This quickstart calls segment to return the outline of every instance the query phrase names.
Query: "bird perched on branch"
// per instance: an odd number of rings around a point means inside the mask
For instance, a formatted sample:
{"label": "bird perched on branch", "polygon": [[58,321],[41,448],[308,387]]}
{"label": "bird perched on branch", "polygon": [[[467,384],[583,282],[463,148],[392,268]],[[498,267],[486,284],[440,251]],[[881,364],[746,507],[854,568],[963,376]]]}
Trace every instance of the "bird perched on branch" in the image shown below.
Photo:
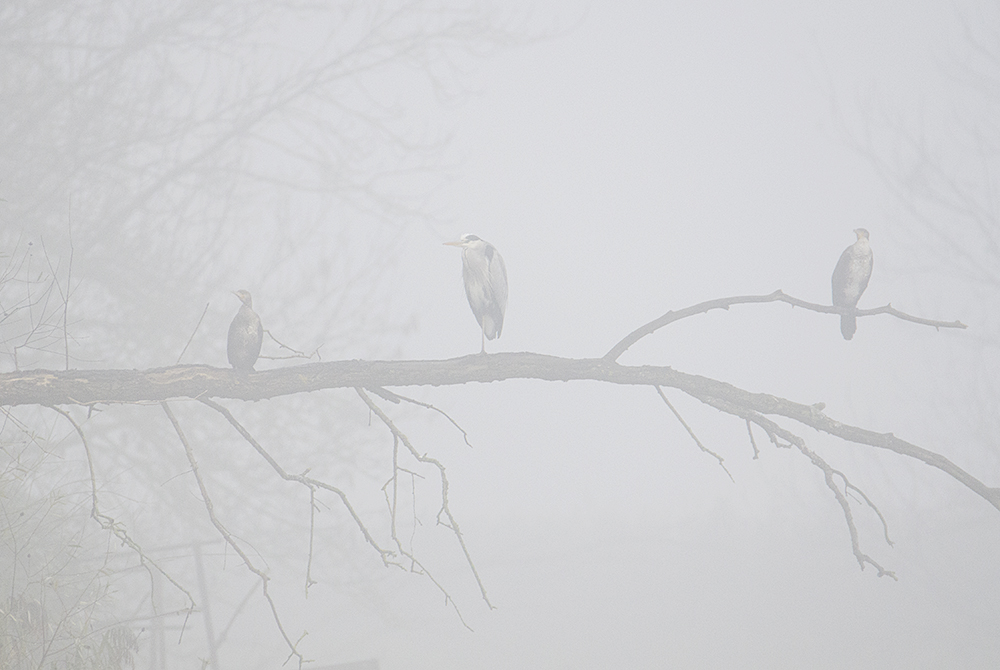
{"label": "bird perched on branch", "polygon": [[227,352],[230,364],[238,371],[247,372],[252,371],[259,355],[263,337],[263,331],[261,321],[258,315],[253,311],[251,294],[245,290],[240,290],[233,293],[243,302],[229,328]]}
{"label": "bird perched on branch", "polygon": [[457,241],[444,244],[462,248],[463,266],[463,276],[466,293],[470,306],[481,328],[482,336],[482,346],[481,353],[485,353],[485,340],[497,338],[501,334],[508,295],[507,275],[504,262],[500,254],[493,245],[472,234],[465,234]]}
{"label": "bird perched on branch", "polygon": [[[869,282],[873,266],[873,254],[869,244],[869,232],[862,227],[854,230],[858,240],[842,253],[832,276],[832,302],[834,306],[854,309]],[[857,328],[855,314],[841,314],[841,331],[845,339],[851,340]]]}

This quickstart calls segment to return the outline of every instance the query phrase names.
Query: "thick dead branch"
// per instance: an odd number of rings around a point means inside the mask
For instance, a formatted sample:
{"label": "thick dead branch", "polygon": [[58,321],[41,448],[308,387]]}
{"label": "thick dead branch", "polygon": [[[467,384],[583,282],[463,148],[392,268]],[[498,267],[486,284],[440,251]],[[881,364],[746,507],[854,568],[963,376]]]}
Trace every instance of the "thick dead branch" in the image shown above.
{"label": "thick dead branch", "polygon": [[754,303],[783,302],[812,311],[839,315],[851,312],[860,317],[881,314],[888,314],[907,321],[937,328],[966,328],[967,326],[959,321],[948,322],[926,319],[910,315],[895,309],[890,304],[883,307],[871,309],[853,310],[837,307],[812,303],[789,296],[779,289],[768,295],[738,296],[717,299],[704,302],[676,311],[671,311],[656,319],[638,328],[620,341],[603,357],[607,360],[615,361],[630,347],[644,337],[669,324],[688,317],[708,312],[713,309],[727,309],[732,305]]}
{"label": "thick dead branch", "polygon": [[878,433],[836,421],[824,414],[818,405],[806,405],[768,394],[749,392],[727,383],[661,366],[623,366],[606,359],[571,359],[532,353],[501,353],[484,356],[477,354],[441,361],[341,361],[317,363],[240,375],[231,370],[206,366],[180,366],[143,371],[126,370],[14,372],[0,375],[0,405],[42,404],[47,405],[162,401],[174,397],[223,397],[254,400],[330,388],[388,386],[447,385],[515,379],[534,379],[552,381],[589,380],[631,385],[675,387],[703,401],[719,398],[764,415],[780,415],[846,440],[895,452],[921,461],[948,474],[1000,510],[1000,489],[988,486],[941,455],[896,437],[891,433]]}

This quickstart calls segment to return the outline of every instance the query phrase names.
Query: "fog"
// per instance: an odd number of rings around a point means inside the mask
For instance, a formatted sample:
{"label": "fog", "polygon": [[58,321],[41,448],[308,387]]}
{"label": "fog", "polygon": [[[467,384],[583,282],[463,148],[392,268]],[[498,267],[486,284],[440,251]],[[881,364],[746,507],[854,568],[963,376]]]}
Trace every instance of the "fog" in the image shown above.
{"label": "fog", "polygon": [[[252,381],[234,376],[218,400],[287,472],[332,484],[316,493],[282,479],[221,414],[187,396],[169,398],[183,438],[153,396],[141,401],[23,403],[12,390],[18,374],[38,369],[130,370],[202,364],[227,369],[225,334],[246,288],[267,331],[257,372],[330,361],[440,361],[479,353],[480,331],[463,291],[461,252],[442,244],[471,232],[496,246],[506,263],[510,292],[502,334],[486,351],[598,359],[634,329],[666,313],[723,297],[784,293],[829,306],[832,269],[860,226],[870,231],[875,268],[858,308],[891,307],[922,319],[968,325],[937,328],[883,314],[860,317],[853,340],[841,337],[838,316],[776,302],[739,304],[678,320],[631,345],[617,363],[670,368],[818,408],[837,422],[900,438],[946,458],[989,486],[998,485],[1000,215],[996,208],[1000,12],[990,3],[634,3],[339,3],[128,3],[100,8],[72,1],[43,5],[17,0],[0,8],[0,300],[3,517],[0,583],[11,584],[0,661],[38,666],[37,640],[57,641],[46,660],[76,667],[123,625],[137,668],[271,668],[286,665],[369,668],[995,668],[1000,664],[1000,516],[983,496],[924,462],[771,415],[837,471],[862,551],[892,576],[858,564],[846,515],[819,468],[796,449],[775,446],[764,430],[673,387],[662,391],[709,454],[703,451],[651,385],[533,378],[388,387],[435,409],[367,394],[414,448],[413,453],[351,387],[241,397]],[[440,471],[413,454],[434,458],[447,471],[447,506],[461,533],[442,525]],[[374,540],[368,541],[336,492],[342,492]],[[117,531],[91,516],[92,494]],[[43,623],[24,624],[28,605],[47,613]],[[209,521],[201,481],[226,534]],[[373,545],[397,551],[389,566]],[[102,669],[126,665],[104,655]]]}

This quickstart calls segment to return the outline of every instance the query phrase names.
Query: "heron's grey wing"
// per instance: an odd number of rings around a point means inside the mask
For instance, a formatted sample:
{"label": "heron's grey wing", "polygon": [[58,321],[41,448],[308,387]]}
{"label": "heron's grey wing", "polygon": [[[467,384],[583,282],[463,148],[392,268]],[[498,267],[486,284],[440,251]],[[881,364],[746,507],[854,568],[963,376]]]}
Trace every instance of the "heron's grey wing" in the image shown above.
{"label": "heron's grey wing", "polygon": [[493,295],[496,312],[493,316],[497,326],[497,335],[501,333],[508,296],[508,284],[505,264],[501,255],[492,245],[489,250],[493,253],[488,253],[489,262],[488,273],[489,282]]}

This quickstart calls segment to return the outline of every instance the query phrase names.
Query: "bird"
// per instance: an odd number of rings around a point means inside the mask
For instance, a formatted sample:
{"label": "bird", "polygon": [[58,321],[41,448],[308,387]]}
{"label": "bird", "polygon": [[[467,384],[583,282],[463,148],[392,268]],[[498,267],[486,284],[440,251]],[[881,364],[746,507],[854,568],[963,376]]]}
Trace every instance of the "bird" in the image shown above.
{"label": "bird", "polygon": [[508,294],[508,285],[505,265],[502,257],[493,245],[473,234],[463,234],[458,241],[443,243],[447,245],[462,248],[464,286],[469,304],[481,328],[482,338],[482,346],[481,353],[485,354],[485,339],[493,340],[501,335]]}
{"label": "bird", "polygon": [[252,371],[259,355],[263,337],[263,331],[260,317],[252,310],[252,300],[250,292],[245,289],[232,292],[243,302],[229,328],[227,352],[229,361],[235,370],[242,372]]}
{"label": "bird", "polygon": [[[832,302],[834,306],[845,308],[854,309],[868,285],[873,267],[873,255],[869,242],[869,232],[863,228],[858,228],[853,231],[857,237],[856,242],[844,250],[836,266],[831,279],[832,289]],[[856,316],[852,314],[841,314],[841,331],[845,340],[852,339],[857,329]]]}

